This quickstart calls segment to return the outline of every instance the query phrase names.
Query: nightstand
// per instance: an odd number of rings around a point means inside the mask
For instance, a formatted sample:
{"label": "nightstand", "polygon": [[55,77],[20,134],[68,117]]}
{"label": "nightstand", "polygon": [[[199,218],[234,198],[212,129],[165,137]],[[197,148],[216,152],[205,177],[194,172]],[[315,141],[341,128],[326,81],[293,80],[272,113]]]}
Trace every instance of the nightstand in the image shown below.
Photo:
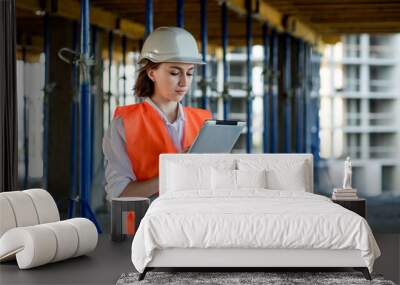
{"label": "nightstand", "polygon": [[356,213],[364,218],[366,218],[366,201],[365,199],[349,200],[336,200],[332,199],[333,202],[342,206],[343,207]]}

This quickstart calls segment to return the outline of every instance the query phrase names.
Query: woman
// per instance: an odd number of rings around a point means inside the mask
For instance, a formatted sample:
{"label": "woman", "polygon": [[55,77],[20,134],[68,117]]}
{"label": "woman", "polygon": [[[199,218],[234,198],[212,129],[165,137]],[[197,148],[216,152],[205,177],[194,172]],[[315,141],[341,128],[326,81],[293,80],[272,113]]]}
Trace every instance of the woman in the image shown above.
{"label": "woman", "polygon": [[196,42],[192,35],[183,29],[175,27],[160,27],[150,34],[144,43],[140,57],[140,63],[144,65],[140,70],[135,86],[135,95],[145,99],[142,103],[119,107],[115,110],[114,118],[103,140],[103,146],[106,162],[106,186],[107,198],[132,196],[145,197],[153,196],[158,194],[158,170],[159,154],[183,152],[191,145],[198,133],[204,121],[211,118],[210,112],[200,109],[182,106],[180,102],[189,89],[192,81],[195,65],[203,63],[198,51]]}

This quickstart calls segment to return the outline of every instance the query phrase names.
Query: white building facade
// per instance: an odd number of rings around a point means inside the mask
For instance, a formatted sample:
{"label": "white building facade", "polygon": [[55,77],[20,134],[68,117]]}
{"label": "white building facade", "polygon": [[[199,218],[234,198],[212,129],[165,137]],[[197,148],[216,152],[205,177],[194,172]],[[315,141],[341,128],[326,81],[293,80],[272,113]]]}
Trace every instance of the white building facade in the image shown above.
{"label": "white building facade", "polygon": [[329,187],[340,187],[343,176],[343,162],[346,156],[350,156],[353,162],[353,187],[358,188],[359,195],[366,197],[375,196],[387,193],[400,195],[400,159],[399,155],[400,129],[399,121],[400,117],[400,35],[351,35],[343,37],[342,42],[326,48],[321,64],[321,91],[320,128],[322,168],[324,172],[325,185]]}

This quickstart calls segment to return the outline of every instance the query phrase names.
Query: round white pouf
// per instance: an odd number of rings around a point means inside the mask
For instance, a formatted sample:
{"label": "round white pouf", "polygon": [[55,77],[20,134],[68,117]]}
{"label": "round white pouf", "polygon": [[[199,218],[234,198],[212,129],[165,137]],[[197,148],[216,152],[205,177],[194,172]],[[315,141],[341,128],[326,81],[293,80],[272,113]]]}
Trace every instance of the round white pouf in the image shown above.
{"label": "round white pouf", "polygon": [[42,265],[51,262],[55,255],[57,250],[57,242],[56,237],[52,230],[37,224],[36,226],[14,228],[5,233],[0,240],[0,260],[4,259],[8,260],[15,255],[20,269],[26,269]]}
{"label": "round white pouf", "polygon": [[60,221],[62,222],[57,222],[45,224],[42,225],[52,230],[56,237],[57,245],[57,250],[56,254],[51,262],[55,262],[73,257],[78,249],[78,233],[72,227],[69,223],[65,221]]}
{"label": "round white pouf", "polygon": [[0,193],[1,196],[6,198],[9,202],[15,216],[16,224],[17,227],[22,227],[36,225],[39,223],[38,216],[35,206],[30,196],[22,191],[13,191],[9,192],[4,192]]}
{"label": "round white pouf", "polygon": [[40,224],[55,222],[60,220],[59,212],[56,204],[53,198],[48,191],[41,189],[29,189],[22,192],[29,195],[33,202],[36,209],[37,215],[38,215],[39,223]]}
{"label": "round white pouf", "polygon": [[73,226],[76,230],[78,234],[79,241],[78,242],[78,248],[74,256],[74,257],[82,255],[87,253],[95,249],[97,245],[98,239],[98,235],[97,230],[94,224],[90,220],[83,218],[73,218],[65,221]]}
{"label": "round white pouf", "polygon": [[0,196],[0,238],[6,232],[10,229],[14,228],[17,226],[13,210],[7,198],[1,195]]}
{"label": "round white pouf", "polygon": [[74,218],[74,219],[26,227],[19,227],[8,230],[0,239],[0,261],[10,260],[16,257],[18,265],[20,269],[26,269],[78,256],[85,254],[95,249],[98,241],[98,234],[95,226],[90,220],[83,218]]}

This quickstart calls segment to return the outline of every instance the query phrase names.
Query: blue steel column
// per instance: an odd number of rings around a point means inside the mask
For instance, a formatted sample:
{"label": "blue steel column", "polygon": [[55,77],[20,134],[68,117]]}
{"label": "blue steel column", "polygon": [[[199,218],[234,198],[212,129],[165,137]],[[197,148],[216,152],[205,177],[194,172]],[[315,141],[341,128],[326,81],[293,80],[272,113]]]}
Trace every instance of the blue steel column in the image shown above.
{"label": "blue steel column", "polygon": [[303,107],[302,105],[303,113],[302,131],[303,141],[303,148],[302,152],[305,153],[307,152],[307,110],[308,82],[308,77],[307,72],[308,74],[307,52],[307,48],[308,44],[305,42],[303,42],[303,58],[302,56],[303,64],[303,103],[302,101]]}
{"label": "blue steel column", "polygon": [[303,89],[304,83],[304,42],[300,38],[297,42],[297,58],[296,56],[297,62],[297,71],[296,94],[296,112],[297,116],[296,123],[296,152],[301,154],[304,150],[304,138],[303,134],[304,132],[303,128],[304,124],[304,87]]}
{"label": "blue steel column", "polygon": [[285,58],[284,65],[284,79],[285,101],[285,106],[284,111],[285,109],[284,122],[284,149],[286,153],[291,153],[291,119],[292,119],[291,115],[292,110],[291,103],[292,92],[291,77],[291,38],[289,34],[285,34],[284,37]]}
{"label": "blue steel column", "polygon": [[[80,155],[81,159],[80,162],[81,170],[80,168],[81,199],[82,201],[81,214],[84,218],[89,216],[88,210],[85,204],[89,202],[90,180],[90,127],[90,76],[88,70],[84,70],[81,76],[81,83],[80,87],[81,91],[80,105],[80,136],[81,140],[80,147]],[[89,0],[81,0],[81,53],[84,60],[88,61],[90,56],[90,46],[89,42],[90,36],[89,13]]]}
{"label": "blue steel column", "polygon": [[302,152],[307,154],[307,109],[308,103],[307,105],[308,89],[308,65],[307,48],[308,44],[305,42],[303,42],[303,76],[303,106],[302,105],[303,113],[302,131],[303,141],[303,148]]}
{"label": "blue steel column", "polygon": [[[69,198],[68,214],[67,215],[69,219],[75,216],[75,205],[78,189],[77,171],[78,161],[78,153],[77,148],[78,142],[77,138],[78,108],[78,86],[79,82],[78,75],[78,67],[76,64],[72,64],[71,88],[73,91],[73,95],[71,105],[71,153],[70,157],[71,187]],[[78,48],[78,23],[74,21],[73,28],[73,32],[72,49],[77,52]]]}
{"label": "blue steel column", "polygon": [[222,94],[223,100],[223,116],[224,120],[229,120],[230,104],[230,100],[228,84],[229,80],[229,68],[227,60],[228,33],[228,25],[227,10],[227,6],[226,2],[223,2],[221,8],[221,16],[222,24],[221,22],[222,29],[221,33],[222,39],[222,52],[223,74],[223,90]]}
{"label": "blue steel column", "polygon": [[[207,6],[207,0],[201,0],[200,4],[201,20],[201,40],[202,58],[205,63],[207,60]],[[202,66],[202,82],[201,80],[202,94],[201,106],[204,110],[208,108],[207,87],[207,64],[206,64]]]}
{"label": "blue steel column", "polygon": [[[95,106],[96,95],[94,92],[90,92],[90,110],[91,108],[90,117],[90,187],[92,187],[93,178],[94,174],[94,151],[95,123],[94,125],[95,117]],[[92,26],[92,39],[91,43],[92,47],[91,49],[93,58],[96,58],[96,54],[97,34],[97,30],[96,26]]]}
{"label": "blue steel column", "polygon": [[311,150],[313,154],[314,158],[314,175],[315,183],[317,191],[319,190],[319,175],[320,153],[320,143],[319,134],[320,128],[319,111],[320,107],[319,88],[319,79],[320,59],[320,55],[316,53],[312,52],[311,64],[312,68],[311,72],[312,74],[312,118],[311,137],[312,135],[311,146]]}
{"label": "blue steel column", "polygon": [[268,87],[270,70],[268,65],[269,63],[269,49],[268,26],[265,22],[262,27],[263,39],[264,52],[263,63],[264,75],[263,82],[264,80],[263,89],[263,153],[270,153],[270,119],[271,115],[270,110],[270,97],[268,93]]}
{"label": "blue steel column", "polygon": [[277,81],[279,73],[278,66],[278,47],[277,34],[275,29],[272,29],[270,37],[270,63],[271,75],[269,79],[269,95],[271,99],[271,153],[277,153],[278,149],[278,102]]}
{"label": "blue steel column", "polygon": [[145,15],[145,39],[153,30],[153,0],[146,0]]}
{"label": "blue steel column", "polygon": [[246,8],[247,12],[246,17],[246,64],[247,68],[246,73],[247,84],[246,109],[247,130],[246,141],[246,152],[251,154],[252,148],[252,90],[252,64],[251,62],[252,50],[252,0],[246,0]]}
{"label": "blue steel column", "polygon": [[111,98],[112,94],[111,89],[111,83],[112,65],[113,55],[114,37],[112,29],[110,32],[109,30],[108,43],[108,54],[109,58],[108,73],[108,83],[107,102],[108,121],[109,125],[111,121]]}
{"label": "blue steel column", "polygon": [[123,82],[123,105],[126,105],[126,62],[127,44],[127,40],[126,36],[122,36],[122,55],[123,73],[123,78],[122,76]]}
{"label": "blue steel column", "polygon": [[318,192],[319,188],[319,164],[320,160],[319,149],[320,148],[319,133],[319,65],[320,57],[314,54],[311,46],[308,43],[305,47],[305,60],[306,84],[306,102],[305,106],[306,124],[306,128],[305,135],[306,133],[307,152],[312,152],[314,159],[314,172],[315,192]]}
{"label": "blue steel column", "polygon": [[80,146],[80,174],[81,206],[81,215],[92,220],[96,225],[98,231],[101,232],[101,230],[92,211],[91,211],[89,202],[90,200],[90,136],[90,115],[91,111],[90,104],[90,74],[88,66],[90,59],[90,13],[89,0],[81,0],[81,52],[84,63],[84,67],[82,71],[80,86],[81,97],[80,100],[80,137],[81,141]]}
{"label": "blue steel column", "polygon": [[177,0],[177,8],[176,13],[177,27],[183,28],[184,26],[184,0]]}
{"label": "blue steel column", "polygon": [[305,48],[305,102],[304,106],[305,118],[305,133],[304,131],[305,139],[305,152],[310,153],[311,153],[311,142],[310,129],[311,129],[310,125],[311,101],[310,96],[312,84],[311,77],[310,45],[306,43]]}
{"label": "blue steel column", "polygon": [[44,94],[43,105],[43,149],[42,151],[43,155],[43,178],[42,187],[47,190],[48,180],[48,132],[49,124],[48,120],[49,116],[49,102],[48,104],[49,96],[49,88],[50,80],[49,76],[50,60],[50,44],[49,17],[47,13],[44,16],[44,47],[45,63],[44,70],[45,68],[44,75],[44,86],[43,90]]}
{"label": "blue steel column", "polygon": [[304,43],[303,51],[304,57],[303,55],[304,74],[303,79],[304,77],[304,85],[303,87],[304,91],[303,110],[304,114],[303,115],[304,119],[303,124],[303,135],[304,139],[303,150],[304,153],[310,152],[309,149],[309,145],[308,128],[308,113],[309,103],[308,105],[309,92],[310,88],[309,87],[309,48],[309,44],[305,42]]}

